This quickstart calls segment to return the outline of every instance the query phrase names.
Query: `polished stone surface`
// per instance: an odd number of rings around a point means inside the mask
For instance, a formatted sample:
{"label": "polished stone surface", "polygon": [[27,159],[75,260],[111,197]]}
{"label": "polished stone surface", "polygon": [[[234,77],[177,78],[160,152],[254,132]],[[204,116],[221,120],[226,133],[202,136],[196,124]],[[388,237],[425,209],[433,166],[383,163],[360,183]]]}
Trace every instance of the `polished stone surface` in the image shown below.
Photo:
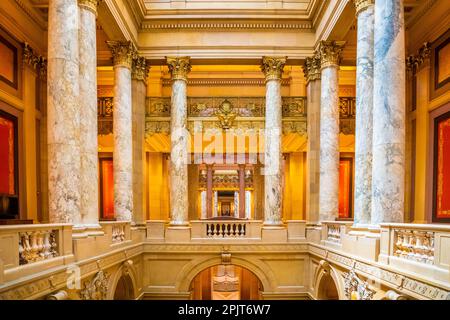
{"label": "polished stone surface", "polygon": [[375,224],[383,222],[402,222],[404,214],[404,197],[405,159],[405,28],[404,23],[403,0],[377,0],[375,4],[374,62],[373,141],[372,199],[372,215],[371,222]]}
{"label": "polished stone surface", "polygon": [[48,117],[47,121],[48,139],[49,219],[51,223],[72,223],[81,224],[80,205],[81,200],[80,191],[80,143],[79,138],[80,124],[79,101],[79,55],[78,40],[79,18],[77,0],[51,0],[49,4],[49,17],[48,28],[53,31],[48,33],[48,61],[47,86],[48,94],[47,107]]}
{"label": "polished stone surface", "polygon": [[359,12],[357,26],[357,64],[356,87],[356,121],[355,144],[355,184],[354,207],[354,220],[355,224],[368,224],[371,222],[372,174],[372,153],[373,119],[372,115],[373,105],[373,68],[374,42],[374,6],[370,5]]}

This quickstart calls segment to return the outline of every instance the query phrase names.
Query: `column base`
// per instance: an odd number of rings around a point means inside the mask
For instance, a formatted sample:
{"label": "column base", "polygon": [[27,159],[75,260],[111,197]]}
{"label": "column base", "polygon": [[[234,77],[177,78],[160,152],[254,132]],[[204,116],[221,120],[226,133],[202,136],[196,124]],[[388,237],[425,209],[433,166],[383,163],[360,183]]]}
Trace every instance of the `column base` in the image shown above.
{"label": "column base", "polygon": [[262,230],[262,234],[261,238],[263,242],[278,243],[286,243],[288,238],[288,234],[287,229],[285,226],[281,225],[263,225]]}
{"label": "column base", "polygon": [[191,238],[191,227],[189,226],[181,226],[171,225],[166,229],[165,236],[165,242],[177,243],[181,242],[185,243],[186,242],[190,242]]}

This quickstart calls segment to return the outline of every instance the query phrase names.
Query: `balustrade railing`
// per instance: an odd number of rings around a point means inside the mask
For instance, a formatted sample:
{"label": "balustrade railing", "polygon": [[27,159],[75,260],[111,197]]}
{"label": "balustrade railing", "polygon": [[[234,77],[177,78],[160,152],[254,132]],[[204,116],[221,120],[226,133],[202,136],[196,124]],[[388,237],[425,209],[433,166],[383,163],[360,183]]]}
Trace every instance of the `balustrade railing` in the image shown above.
{"label": "balustrade railing", "polygon": [[343,234],[348,232],[350,227],[353,223],[352,221],[324,221],[320,224],[322,224],[322,237],[321,237],[323,241],[326,241],[326,243],[340,245],[342,241],[342,234]]}
{"label": "balustrade railing", "polygon": [[197,221],[191,221],[192,232],[191,230],[191,239],[194,240],[204,239],[202,240],[215,239],[237,239],[235,240],[243,239],[247,240],[254,239],[261,239],[261,229],[262,223],[258,220],[195,220]]}
{"label": "balustrade railing", "polygon": [[227,222],[212,222],[210,223],[206,223],[206,233],[207,237],[221,237],[225,238],[232,237],[245,237],[246,233],[246,223],[234,222],[229,223]]}
{"label": "balustrade railing", "polygon": [[111,245],[119,244],[131,239],[131,235],[130,230],[131,226],[130,222],[118,221],[103,221],[99,223],[101,224],[102,228],[105,233],[109,238]]}
{"label": "balustrade railing", "polygon": [[42,230],[34,230],[19,232],[19,264],[22,265],[53,258],[59,256],[58,250],[57,235],[58,231],[50,229],[44,229]]}
{"label": "balustrade railing", "polygon": [[394,251],[393,249],[394,256],[404,259],[412,260],[417,262],[429,264],[433,264],[434,260],[434,232],[417,230],[394,229]]}

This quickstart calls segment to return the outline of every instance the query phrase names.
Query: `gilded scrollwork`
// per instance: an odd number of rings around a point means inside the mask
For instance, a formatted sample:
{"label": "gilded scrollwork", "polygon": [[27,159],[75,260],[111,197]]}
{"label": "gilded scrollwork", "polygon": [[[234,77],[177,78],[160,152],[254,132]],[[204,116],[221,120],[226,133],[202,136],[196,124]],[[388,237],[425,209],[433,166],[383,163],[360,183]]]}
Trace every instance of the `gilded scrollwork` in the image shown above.
{"label": "gilded scrollwork", "polygon": [[361,280],[356,273],[352,268],[349,272],[344,275],[344,291],[347,298],[351,300],[371,300],[376,291],[369,288],[369,284],[365,281]]}
{"label": "gilded scrollwork", "polygon": [[104,300],[107,298],[108,284],[108,275],[101,269],[91,280],[84,283],[84,288],[80,292],[80,296],[82,300]]}

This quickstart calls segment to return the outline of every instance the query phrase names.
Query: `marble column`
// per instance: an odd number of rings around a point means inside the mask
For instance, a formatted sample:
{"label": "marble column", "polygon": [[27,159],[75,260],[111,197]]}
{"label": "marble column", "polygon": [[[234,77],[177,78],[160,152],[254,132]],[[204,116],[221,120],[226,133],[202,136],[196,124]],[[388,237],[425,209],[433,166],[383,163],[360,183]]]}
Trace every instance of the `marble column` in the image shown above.
{"label": "marble column", "polygon": [[133,156],[132,121],[132,102],[131,79],[131,72],[132,62],[136,53],[133,44],[129,41],[107,41],[108,45],[113,55],[115,80],[114,89],[113,124],[114,145],[113,160],[114,190],[114,208],[115,216],[118,221],[131,221],[133,216],[133,203],[132,160]]}
{"label": "marble column", "polygon": [[80,141],[79,70],[79,49],[78,40],[79,16],[77,0],[49,0],[49,7],[48,31],[48,72],[47,76],[48,104],[47,133],[48,143],[49,217],[50,223],[72,223],[76,225],[81,223],[80,204],[81,200],[80,189]]}
{"label": "marble column", "polygon": [[306,58],[305,64],[303,68],[307,84],[307,104],[308,108],[307,117],[307,173],[306,196],[306,220],[310,223],[317,223],[319,220],[319,202],[320,158],[320,107],[321,85],[321,76],[320,59],[316,56]]}
{"label": "marble column", "polygon": [[79,64],[80,108],[80,137],[81,185],[81,211],[82,223],[89,228],[99,228],[98,220],[99,212],[98,168],[97,111],[97,71],[96,28],[97,0],[78,0],[80,21],[79,36]]}
{"label": "marble column", "polygon": [[239,165],[239,211],[239,215],[238,215],[241,219],[245,218],[245,165]]}
{"label": "marble column", "polygon": [[320,170],[319,193],[319,221],[333,221],[338,217],[339,203],[339,100],[339,84],[338,80],[340,56],[342,49],[342,44],[334,41],[321,41],[318,49],[318,53],[321,60],[321,79],[320,122]]}
{"label": "marble column", "polygon": [[207,165],[207,172],[206,191],[206,195],[207,211],[206,209],[207,214],[207,218],[211,218],[212,216],[212,212],[213,208],[212,204],[213,200],[213,172],[212,165]]}
{"label": "marble column", "polygon": [[171,141],[170,174],[170,195],[171,225],[188,225],[188,170],[187,166],[188,162],[189,142],[189,134],[187,130],[187,95],[186,91],[187,81],[187,75],[191,69],[189,57],[167,57],[167,62],[171,74],[172,80],[171,113]]}
{"label": "marble column", "polygon": [[286,62],[286,57],[263,57],[261,68],[266,78],[266,100],[265,123],[264,177],[265,183],[264,195],[265,197],[264,224],[269,225],[278,225],[282,224],[281,218],[282,208],[282,175],[281,168],[282,164],[281,153],[282,108],[281,97],[281,79],[284,66]]}
{"label": "marble column", "polygon": [[377,224],[383,222],[403,222],[404,210],[405,148],[405,36],[403,0],[376,0],[375,5],[374,58],[373,137],[372,190],[372,201],[371,224]]}
{"label": "marble column", "polygon": [[150,68],[145,58],[143,57],[137,56],[133,61],[131,76],[132,80],[132,129],[133,151],[133,157],[132,164],[133,176],[132,180],[133,184],[133,222],[137,225],[144,225],[146,220],[145,211],[145,202],[144,191],[145,183],[144,179],[145,175],[145,151],[144,147],[145,141],[145,107],[147,88],[147,78]]}
{"label": "marble column", "polygon": [[374,0],[355,0],[357,20],[357,60],[356,89],[356,119],[355,142],[355,167],[354,224],[370,224],[371,220],[372,176],[372,147],[373,125],[372,111],[373,109],[373,66],[374,44]]}

